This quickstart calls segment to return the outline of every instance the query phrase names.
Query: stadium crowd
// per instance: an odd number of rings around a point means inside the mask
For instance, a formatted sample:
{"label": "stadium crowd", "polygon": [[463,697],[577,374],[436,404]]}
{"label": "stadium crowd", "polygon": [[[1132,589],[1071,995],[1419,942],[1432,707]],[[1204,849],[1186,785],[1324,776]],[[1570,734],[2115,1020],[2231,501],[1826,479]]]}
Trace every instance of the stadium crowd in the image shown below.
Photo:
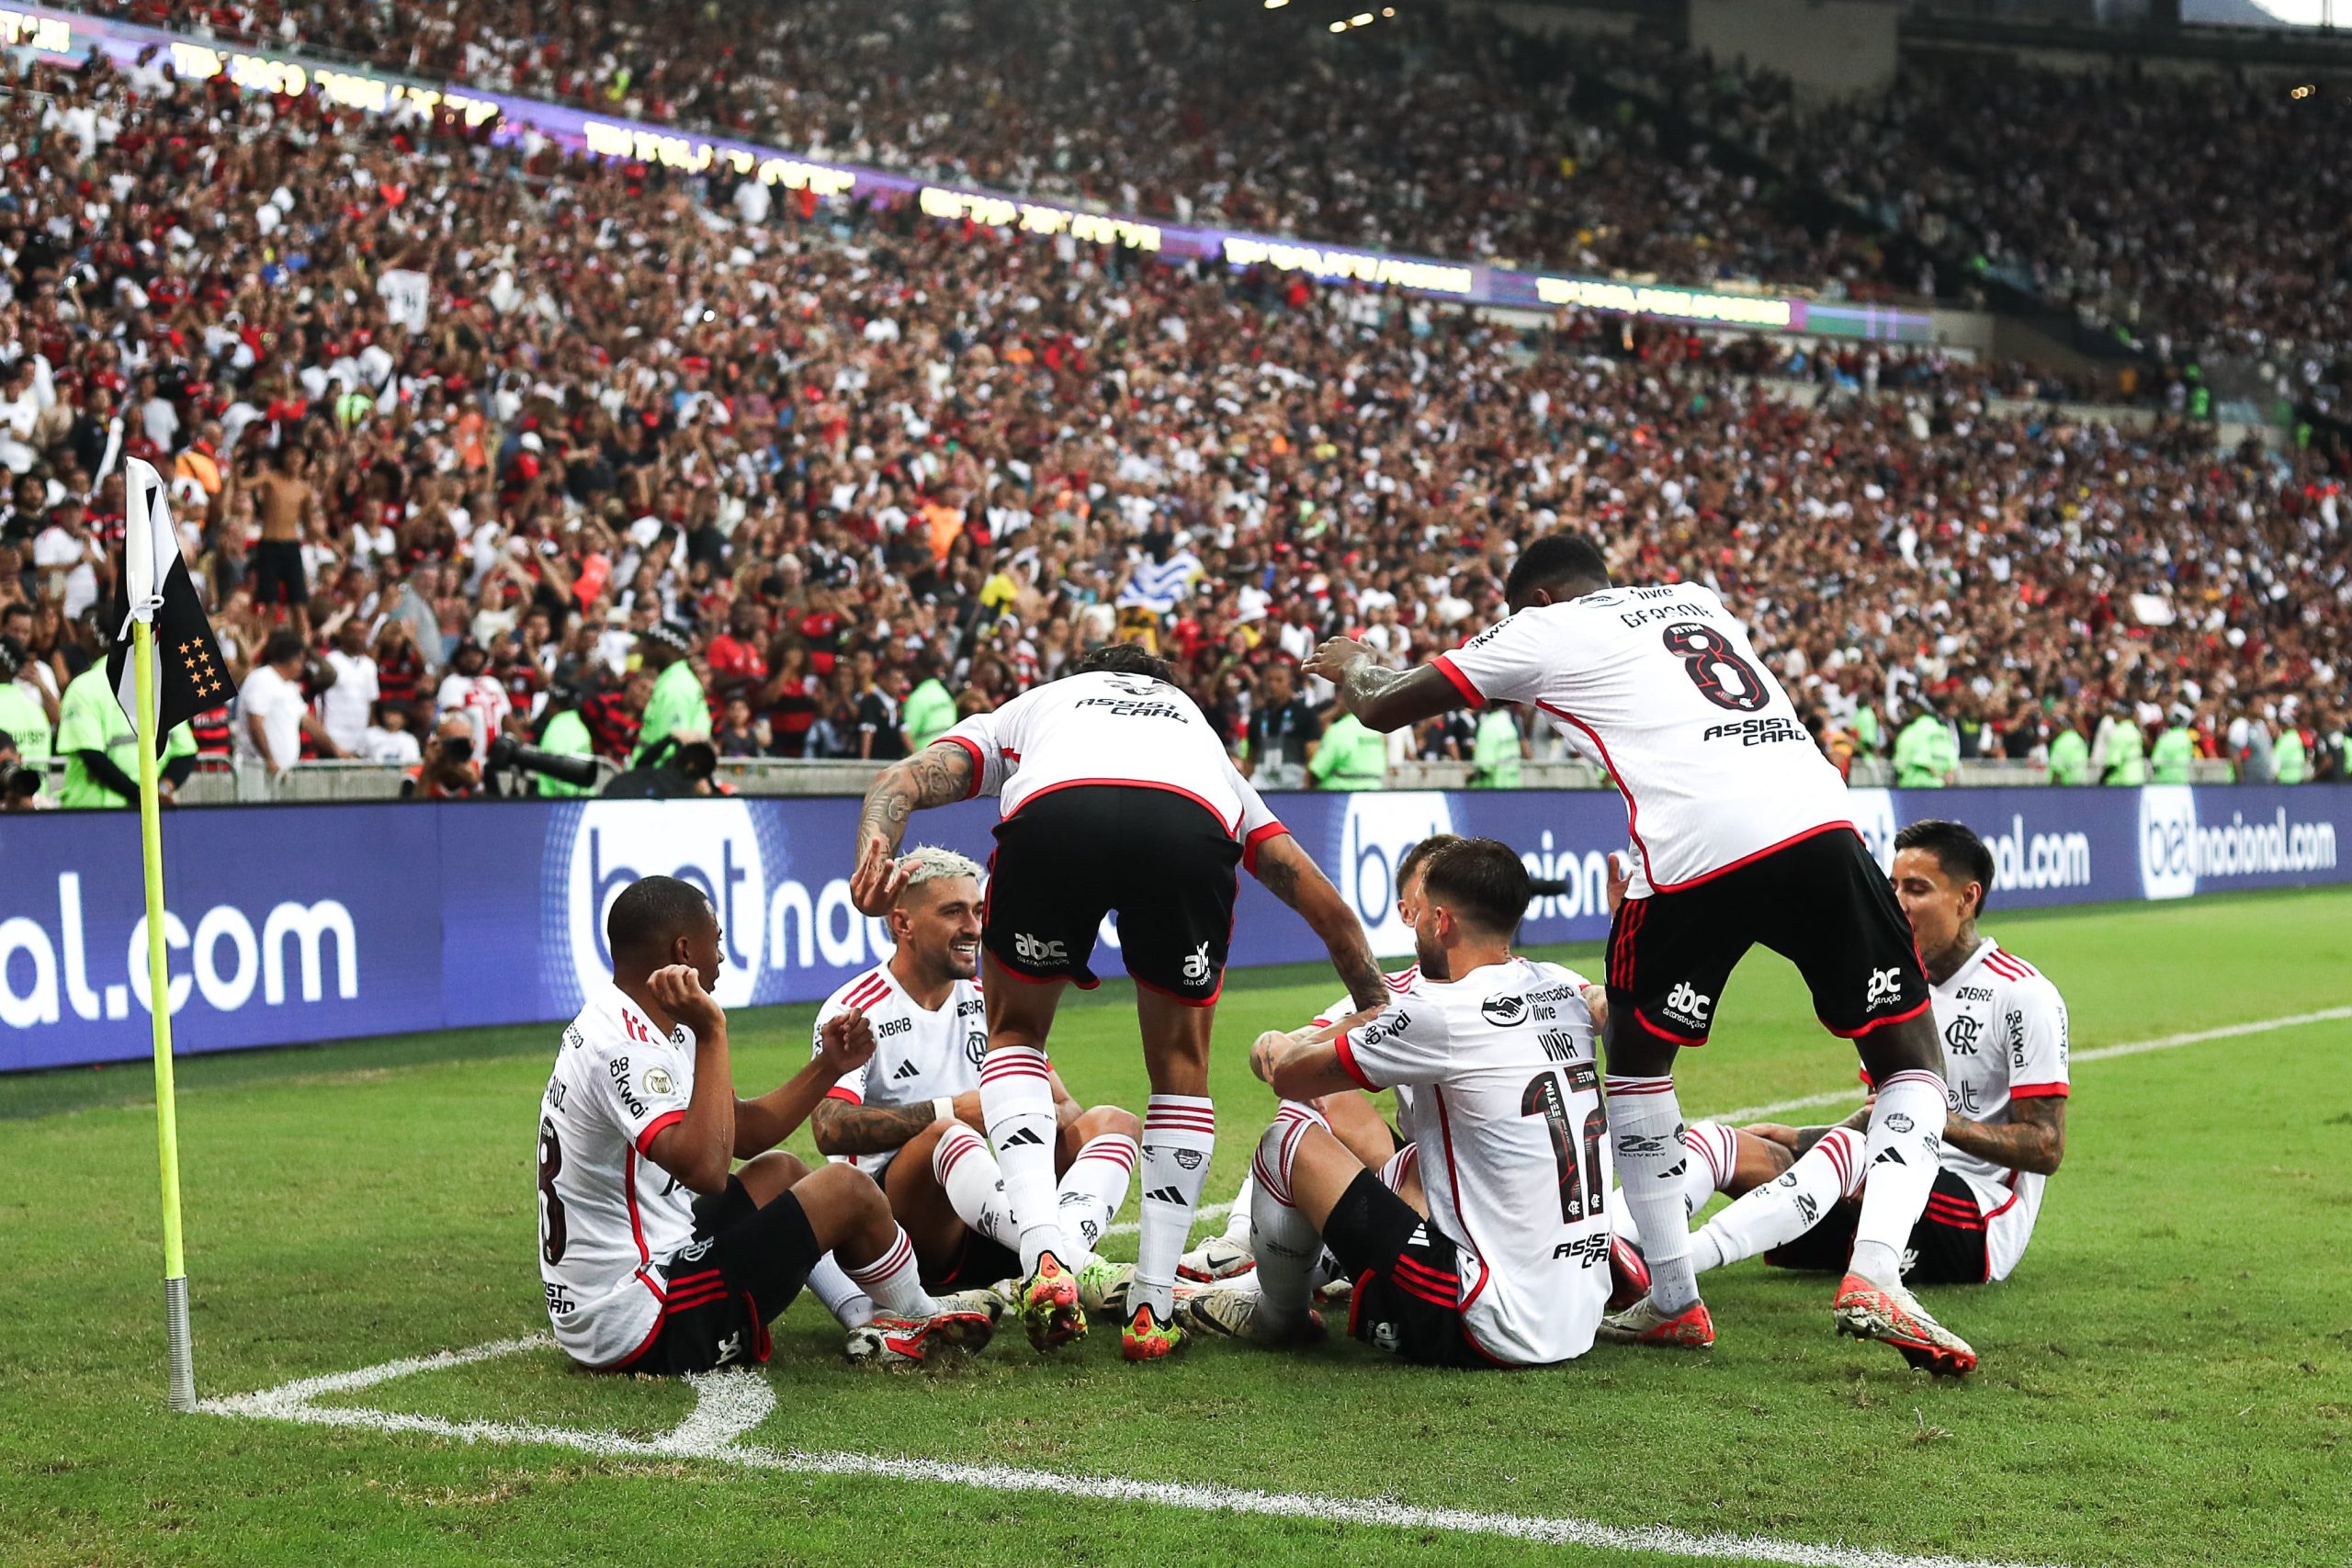
{"label": "stadium crowd", "polygon": [[[1409,8],[1339,39],[1255,14],[1181,6],[1115,11],[985,0],[950,8],[797,3],[747,37],[741,15],[693,0],[625,8],[516,0],[503,6],[328,6],[303,0],[189,6],[178,0],[98,0],[93,9],[360,55],[435,78],[595,106],[631,118],[724,130],[788,148],[1047,197],[1459,257],[1656,275],[1684,283],[1743,278],[1871,297],[1938,290],[1932,254],[1962,264],[1939,279],[1948,297],[1991,271],[2137,337],[2164,363],[2218,354],[2270,359],[2299,392],[2336,375],[2346,346],[2346,190],[2330,151],[2342,141],[2347,99],[2331,85],[2294,96],[2283,79],[2054,71],[2005,59],[1917,57],[1887,89],[1847,103],[1802,102],[1783,77],[1644,34],[1545,38],[1489,17],[1472,28],[1440,11]],[[1818,190],[1842,198],[1852,216],[1830,220],[1797,198]]]}
{"label": "stadium crowd", "polygon": [[[1528,333],[1385,296],[1015,241],[897,210],[779,207],[650,168],[572,162],[416,118],[368,121],[212,82],[180,85],[153,58],[133,70],[13,66],[0,208],[6,288],[0,451],[14,487],[0,523],[0,619],[23,689],[63,742],[69,685],[98,659],[123,515],[119,457],[145,457],[171,474],[185,541],[248,709],[198,722],[196,750],[238,756],[256,794],[301,755],[372,757],[415,766],[424,795],[474,792],[489,741],[506,732],[627,761],[666,736],[706,730],[722,754],[888,758],[1119,637],[1152,642],[1252,763],[1306,764],[1330,712],[1290,670],[1329,632],[1352,631],[1400,664],[1458,642],[1500,614],[1499,578],[1521,540],[1568,520],[1591,527],[1624,576],[1707,580],[1740,605],[1836,755],[1883,748],[1929,706],[1965,755],[2041,756],[2071,730],[2120,779],[2143,739],[2185,727],[2199,750],[2264,768],[2340,773],[2351,556],[2340,481],[2319,457],[2214,450],[2207,427],[2162,422],[2145,433],[2003,410],[1985,374],[1941,359],[1798,350],[1571,316]],[[1475,758],[1500,784],[1516,760],[1457,719],[1404,742],[1419,756]],[[1326,759],[1322,783],[1363,782]]]}

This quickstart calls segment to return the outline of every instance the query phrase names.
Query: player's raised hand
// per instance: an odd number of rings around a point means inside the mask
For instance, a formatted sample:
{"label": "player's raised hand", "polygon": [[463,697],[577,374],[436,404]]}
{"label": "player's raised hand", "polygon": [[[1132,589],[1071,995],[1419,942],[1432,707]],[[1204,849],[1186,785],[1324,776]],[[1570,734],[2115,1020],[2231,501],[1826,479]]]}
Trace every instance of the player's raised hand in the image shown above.
{"label": "player's raised hand", "polygon": [[880,833],[869,837],[849,884],[853,905],[865,915],[878,917],[888,913],[905,886],[906,873]]}
{"label": "player's raised hand", "polygon": [[705,989],[699,975],[692,965],[673,964],[654,971],[647,981],[656,1001],[674,1021],[686,1026],[700,1039],[725,1029],[724,1010]]}
{"label": "player's raised hand", "polygon": [[1353,664],[1374,658],[1373,650],[1358,640],[1342,636],[1326,639],[1305,662],[1303,668],[1306,674],[1319,676],[1337,683]]}
{"label": "player's raised hand", "polygon": [[876,1051],[876,1042],[870,1024],[864,1012],[854,1009],[827,1020],[820,1029],[818,1058],[826,1072],[835,1077],[843,1076],[868,1063]]}

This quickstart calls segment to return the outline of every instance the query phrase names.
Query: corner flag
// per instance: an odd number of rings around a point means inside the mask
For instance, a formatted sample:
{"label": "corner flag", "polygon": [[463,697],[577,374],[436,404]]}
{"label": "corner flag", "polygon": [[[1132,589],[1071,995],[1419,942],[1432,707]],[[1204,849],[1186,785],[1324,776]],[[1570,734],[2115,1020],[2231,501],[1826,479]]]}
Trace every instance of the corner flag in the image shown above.
{"label": "corner flag", "polygon": [[108,654],[108,675],[138,739],[139,799],[157,1113],[165,1292],[168,1405],[183,1413],[196,1408],[187,1278],[184,1258],[171,1032],[171,989],[166,963],[166,927],[158,784],[158,758],[174,726],[219,705],[230,694],[227,673],[169,519],[163,479],[152,464],[133,457],[125,463],[127,532],[115,603],[117,632]]}
{"label": "corner flag", "polygon": [[[107,654],[107,676],[134,730],[159,757],[166,736],[176,726],[220,705],[232,695],[226,667],[189,573],[168,511],[166,484],[153,464],[132,457],[125,463],[126,530],[125,558],[118,577],[113,610],[114,638]],[[152,730],[141,719],[137,691],[133,627],[141,622],[153,625],[156,643],[157,720]]]}

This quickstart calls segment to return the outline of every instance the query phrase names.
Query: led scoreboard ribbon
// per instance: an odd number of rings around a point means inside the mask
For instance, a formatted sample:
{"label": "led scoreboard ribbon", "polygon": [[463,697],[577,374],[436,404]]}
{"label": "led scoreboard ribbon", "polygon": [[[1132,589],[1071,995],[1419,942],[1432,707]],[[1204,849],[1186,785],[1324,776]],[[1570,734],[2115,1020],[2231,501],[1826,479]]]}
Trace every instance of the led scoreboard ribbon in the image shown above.
{"label": "led scoreboard ribbon", "polygon": [[214,40],[40,6],[0,7],[0,47],[74,59],[96,51],[127,66],[150,49],[164,49],[176,75],[197,81],[222,75],[247,91],[297,96],[313,93],[335,107],[372,115],[447,110],[503,140],[536,132],[567,148],[694,174],[721,172],[824,198],[860,197],[890,203],[911,201],[927,216],[998,231],[1114,246],[1174,262],[1207,261],[1404,291],[1462,303],[1543,310],[1571,308],[1750,330],[1924,344],[1933,340],[1928,313],[1772,293],[1702,289],[1332,247],[1300,239],[1174,224],[1091,211],[1004,193],[946,186],[903,174],[806,157],[773,148],[595,115],[582,107],[231,46]]}

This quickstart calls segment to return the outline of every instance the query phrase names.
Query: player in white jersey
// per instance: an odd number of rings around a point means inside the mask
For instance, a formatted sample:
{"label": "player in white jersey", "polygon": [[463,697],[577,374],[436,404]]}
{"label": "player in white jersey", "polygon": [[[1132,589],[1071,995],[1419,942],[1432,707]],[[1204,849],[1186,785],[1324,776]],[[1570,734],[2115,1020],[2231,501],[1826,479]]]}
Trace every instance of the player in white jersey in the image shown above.
{"label": "player in white jersey", "polygon": [[[902,858],[904,883],[888,918],[894,948],[890,958],[840,987],[819,1012],[814,1050],[820,1056],[835,1017],[862,1014],[877,1042],[874,1060],[841,1077],[813,1111],[810,1126],[820,1153],[851,1158],[880,1182],[913,1243],[926,1286],[935,1291],[987,1288],[1021,1272],[998,1162],[980,1134],[978,1075],[988,1039],[978,976],[982,903],[980,866],[955,852],[924,845]],[[1127,1266],[1107,1263],[1091,1251],[1125,1201],[1136,1156],[1140,1120],[1116,1106],[1080,1107],[1056,1077],[1051,1080],[1057,1112],[1057,1211],[1083,1252],[1072,1263],[1090,1303],[1102,1302],[1122,1282]]]}
{"label": "player in white jersey", "polygon": [[538,1133],[539,1257],[548,1309],[559,1345],[589,1369],[682,1373],[768,1359],[768,1325],[830,1254],[879,1309],[848,1338],[853,1361],[917,1361],[942,1348],[976,1348],[987,1342],[996,1310],[989,1296],[934,1300],[921,1285],[912,1248],[872,1179],[846,1164],[814,1171],[775,1147],[799,1125],[831,1084],[871,1056],[874,1039],[861,1014],[842,1013],[824,1034],[817,1059],[774,1092],[747,1100],[734,1095],[725,1013],[712,998],[723,960],[720,931],[707,898],[690,883],[657,875],[621,890],[605,918],[614,976],[594,988],[565,1037],[543,1097]]}
{"label": "player in white jersey", "polygon": [[[1992,855],[1974,832],[1956,821],[1915,822],[1898,832],[1893,881],[1917,937],[1931,982],[1949,1089],[1939,1165],[1926,1213],[1910,1234],[1906,1278],[1920,1283],[1982,1283],[2007,1278],[2026,1252],[2048,1178],[2063,1161],[2068,1092],[2068,1022],[2064,1000],[2051,981],[1980,933],[1977,923],[1995,870]],[[1786,1176],[1737,1200],[1693,1237],[1693,1260],[1702,1270],[1764,1252],[1773,1263],[1799,1269],[1841,1269],[1851,1241],[1855,1195],[1879,1176],[1864,1164],[1859,1132],[1869,1115],[1867,1107],[1837,1127],[1800,1129],[1762,1125],[1751,1129],[1803,1152]]]}
{"label": "player in white jersey", "polygon": [[1183,1343],[1172,1314],[1175,1275],[1216,1141],[1206,1065],[1241,866],[1302,915],[1321,938],[1351,993],[1369,1008],[1387,995],[1360,921],[1227,759],[1220,738],[1156,657],[1129,644],[1090,653],[1071,674],[963,721],[922,753],[886,769],[866,795],[852,898],[868,915],[888,910],[905,876],[895,857],[910,813],[987,793],[1001,806],[982,938],[982,982],[990,1034],[979,1082],[984,1122],[1001,1169],[1025,1278],[1018,1299],[1025,1329],[1039,1348],[1065,1343],[1085,1332],[1074,1246],[1058,1222],[1054,1156],[1058,1124],[1045,1046],[1064,986],[1096,984],[1087,964],[1102,918],[1115,910],[1153,1091],[1141,1133],[1139,1251],[1120,1349],[1131,1361],[1164,1358]]}
{"label": "player in white jersey", "polygon": [[[1266,1344],[1295,1343],[1320,1331],[1309,1306],[1314,1264],[1326,1247],[1353,1285],[1350,1331],[1368,1343],[1423,1364],[1465,1367],[1540,1365],[1573,1359],[1590,1348],[1609,1294],[1606,1156],[1593,1025],[1574,972],[1514,957],[1508,947],[1532,895],[1524,865],[1506,844],[1474,838],[1437,851],[1426,863],[1416,937],[1419,988],[1326,1043],[1270,1032],[1252,1049],[1252,1067],[1285,1101],[1256,1151],[1254,1212],[1258,1288],[1204,1290],[1185,1303],[1188,1322]],[[1351,1088],[1410,1089],[1414,1159],[1400,1155],[1376,1174],[1331,1135],[1312,1100]]]}
{"label": "player in white jersey", "polygon": [[1713,1322],[1699,1294],[1678,1175],[1688,1156],[1671,1072],[1679,1047],[1704,1042],[1734,965],[1758,942],[1791,959],[1805,978],[1824,1025],[1852,1040],[1880,1090],[1866,1142],[1878,1179],[1864,1198],[1853,1255],[1832,1303],[1837,1330],[1887,1342],[1915,1364],[1951,1376],[1973,1371],[1976,1353],[1924,1310],[1901,1283],[1901,1248],[1928,1200],[1944,1089],[1926,979],[1898,903],[1852,824],[1842,779],[1814,746],[1788,698],[1714,592],[1695,583],[1612,588],[1601,553],[1586,538],[1563,533],[1534,540],[1513,565],[1504,589],[1511,615],[1454,650],[1407,672],[1386,670],[1363,645],[1343,637],[1324,643],[1306,668],[1337,684],[1340,702],[1374,730],[1389,731],[1451,710],[1496,701],[1531,703],[1566,725],[1611,776],[1627,802],[1634,882],[1612,923],[1607,974],[1608,1118],[1623,1195],[1645,1241],[1651,1292],[1603,1327],[1613,1340],[1697,1348],[1713,1343]]}

